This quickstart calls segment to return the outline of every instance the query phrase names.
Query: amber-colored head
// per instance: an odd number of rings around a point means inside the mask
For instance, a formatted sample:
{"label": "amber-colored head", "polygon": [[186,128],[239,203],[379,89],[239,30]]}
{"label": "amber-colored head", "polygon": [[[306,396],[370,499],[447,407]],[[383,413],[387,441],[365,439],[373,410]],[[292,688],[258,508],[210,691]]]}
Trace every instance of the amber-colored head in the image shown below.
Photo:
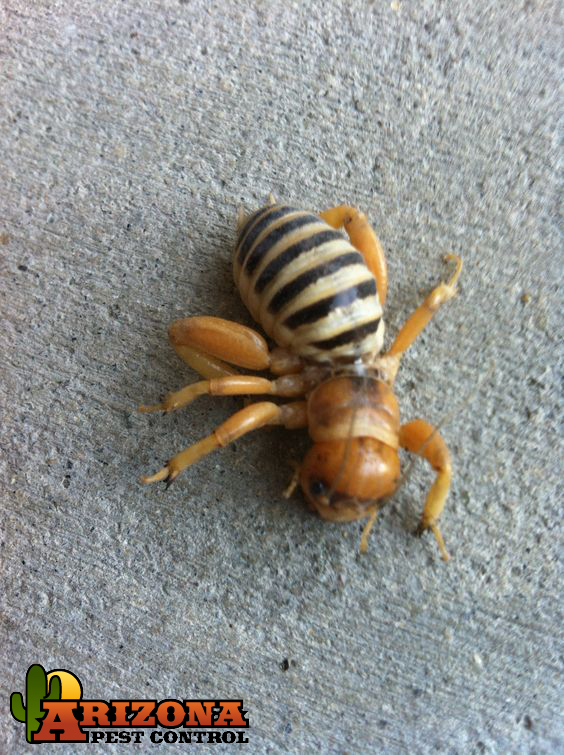
{"label": "amber-colored head", "polygon": [[400,465],[397,450],[375,439],[363,437],[339,441],[333,441],[316,443],[307,454],[301,468],[300,479],[301,487],[308,502],[322,518],[337,521],[350,521],[366,517],[377,505],[379,500],[393,493],[398,483],[400,474]]}

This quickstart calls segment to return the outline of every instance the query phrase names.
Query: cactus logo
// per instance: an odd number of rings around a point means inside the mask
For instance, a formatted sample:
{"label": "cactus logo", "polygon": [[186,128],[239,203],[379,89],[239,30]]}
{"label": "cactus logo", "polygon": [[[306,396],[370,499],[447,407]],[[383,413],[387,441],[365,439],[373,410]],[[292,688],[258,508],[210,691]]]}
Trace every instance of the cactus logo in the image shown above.
{"label": "cactus logo", "polygon": [[13,718],[26,726],[26,740],[32,744],[47,742],[122,743],[140,743],[147,733],[147,739],[153,744],[249,743],[249,739],[246,735],[249,723],[242,699],[181,700],[172,698],[161,700],[116,700],[84,699],[82,685],[78,678],[67,670],[59,669],[48,672],[39,664],[32,664],[26,673],[25,696],[17,691],[11,694],[10,705]]}
{"label": "cactus logo", "polygon": [[43,705],[43,701],[80,700],[82,696],[82,686],[78,678],[70,672],[62,669],[46,673],[45,669],[39,664],[33,664],[28,669],[26,677],[25,705],[21,692],[13,692],[10,701],[11,713],[16,720],[26,725],[26,738],[29,743],[34,743],[33,735],[40,729],[41,723],[47,712]]}

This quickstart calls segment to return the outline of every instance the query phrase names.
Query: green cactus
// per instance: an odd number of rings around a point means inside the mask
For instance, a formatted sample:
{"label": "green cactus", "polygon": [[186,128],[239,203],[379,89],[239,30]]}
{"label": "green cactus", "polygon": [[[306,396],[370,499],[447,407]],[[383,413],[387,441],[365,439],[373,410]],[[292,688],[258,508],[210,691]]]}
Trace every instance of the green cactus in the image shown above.
{"label": "green cactus", "polygon": [[26,722],[26,738],[29,743],[33,742],[32,734],[39,730],[41,721],[47,712],[41,710],[41,700],[59,700],[61,696],[61,682],[58,676],[52,677],[47,695],[47,676],[43,667],[39,664],[34,664],[29,667],[26,677],[26,697],[27,709],[24,705],[21,692],[14,692],[11,696],[11,713],[16,720],[22,723]]}

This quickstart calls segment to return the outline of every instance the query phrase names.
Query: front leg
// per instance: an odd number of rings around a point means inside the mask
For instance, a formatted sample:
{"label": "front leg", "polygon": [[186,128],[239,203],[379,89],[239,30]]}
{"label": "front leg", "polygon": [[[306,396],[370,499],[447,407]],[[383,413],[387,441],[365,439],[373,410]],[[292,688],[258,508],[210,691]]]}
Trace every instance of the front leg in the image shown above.
{"label": "front leg", "polygon": [[401,426],[399,441],[402,448],[423,458],[429,463],[436,472],[437,476],[428,494],[418,529],[416,534],[421,534],[426,530],[431,530],[437,542],[443,560],[448,561],[449,557],[438,524],[438,520],[443,510],[451,482],[451,465],[449,451],[444,441],[436,429],[424,420],[418,419]]}

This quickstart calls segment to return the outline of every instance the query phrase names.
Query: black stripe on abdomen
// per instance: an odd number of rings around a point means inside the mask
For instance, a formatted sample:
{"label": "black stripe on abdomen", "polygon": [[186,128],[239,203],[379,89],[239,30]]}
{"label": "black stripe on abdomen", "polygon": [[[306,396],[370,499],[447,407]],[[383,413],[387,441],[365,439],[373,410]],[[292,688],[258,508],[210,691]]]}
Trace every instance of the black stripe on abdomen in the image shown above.
{"label": "black stripe on abdomen", "polygon": [[304,308],[295,312],[284,320],[283,325],[291,329],[297,328],[303,325],[310,324],[327,316],[332,312],[340,308],[346,307],[358,299],[362,299],[376,295],[376,285],[374,279],[370,279],[352,286],[336,293]]}
{"label": "black stripe on abdomen", "polygon": [[292,219],[273,229],[252,250],[246,259],[243,266],[245,273],[251,276],[263,258],[275,244],[282,240],[286,235],[307,225],[320,222],[319,218],[313,215],[308,214]]}
{"label": "black stripe on abdomen", "polygon": [[274,205],[268,205],[253,213],[247,218],[242,227],[239,231],[238,236],[238,243],[243,239],[248,232],[252,225],[274,209]]}
{"label": "black stripe on abdomen", "polygon": [[357,343],[370,334],[375,333],[382,319],[379,317],[364,324],[345,331],[334,337],[315,342],[311,345],[321,350],[329,350],[349,344]]}
{"label": "black stripe on abdomen", "polygon": [[[360,264],[364,264],[362,256],[357,252],[347,252],[304,272],[291,281],[284,285],[273,297],[268,306],[268,311],[273,314],[278,313],[283,306],[288,303],[309,286],[330,275],[335,273],[349,265]],[[317,238],[324,233],[311,237],[303,242],[317,239],[313,244],[303,251],[307,251],[324,242]]]}
{"label": "black stripe on abdomen", "polygon": [[[343,236],[336,231],[330,230],[315,233],[290,246],[282,252],[269,263],[261,273],[256,282],[255,287],[255,293],[260,294],[264,289],[275,277],[280,271],[295,260],[302,254],[313,249],[322,244],[334,240],[339,240],[343,241]],[[320,222],[319,218],[313,216],[316,222]]]}
{"label": "black stripe on abdomen", "polygon": [[278,208],[269,206],[260,211],[251,217],[242,230],[239,236],[239,247],[237,255],[237,262],[242,266],[246,256],[261,232],[267,228],[270,223],[286,215],[297,211],[295,208],[284,206]]}

